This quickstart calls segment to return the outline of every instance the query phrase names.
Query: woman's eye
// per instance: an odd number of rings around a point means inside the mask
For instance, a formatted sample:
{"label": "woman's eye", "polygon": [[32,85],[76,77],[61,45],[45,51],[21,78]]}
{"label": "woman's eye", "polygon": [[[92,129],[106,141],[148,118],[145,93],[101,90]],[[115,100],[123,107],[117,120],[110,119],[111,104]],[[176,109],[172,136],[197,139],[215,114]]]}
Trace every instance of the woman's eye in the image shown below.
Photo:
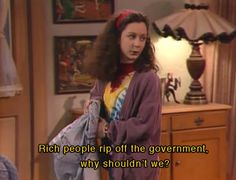
{"label": "woman's eye", "polygon": [[135,35],[131,34],[127,36],[131,39],[134,39],[135,37]]}
{"label": "woman's eye", "polygon": [[142,41],[146,41],[147,38],[145,36],[141,36],[140,39]]}

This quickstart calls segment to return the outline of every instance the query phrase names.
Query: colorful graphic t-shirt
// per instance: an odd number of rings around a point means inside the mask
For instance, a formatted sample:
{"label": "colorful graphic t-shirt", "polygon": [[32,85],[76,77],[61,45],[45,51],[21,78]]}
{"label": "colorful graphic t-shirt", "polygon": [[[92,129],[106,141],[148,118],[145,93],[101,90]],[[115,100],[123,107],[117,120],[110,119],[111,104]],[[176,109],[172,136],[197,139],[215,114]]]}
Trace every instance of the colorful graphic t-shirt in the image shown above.
{"label": "colorful graphic t-shirt", "polygon": [[119,114],[121,110],[127,91],[129,85],[134,73],[132,66],[128,65],[124,65],[126,66],[121,69],[123,69],[120,76],[119,74],[117,81],[114,83],[109,82],[106,86],[104,94],[104,101],[108,114],[109,119],[108,120],[109,122],[113,120],[118,120],[119,118]]}

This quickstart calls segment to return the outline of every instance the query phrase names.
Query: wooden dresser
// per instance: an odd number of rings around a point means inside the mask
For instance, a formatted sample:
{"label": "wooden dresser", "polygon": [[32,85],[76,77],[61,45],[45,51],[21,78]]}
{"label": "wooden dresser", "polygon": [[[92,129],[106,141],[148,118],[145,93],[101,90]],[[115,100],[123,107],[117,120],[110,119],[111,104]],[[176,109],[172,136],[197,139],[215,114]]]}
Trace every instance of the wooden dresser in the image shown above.
{"label": "wooden dresser", "polygon": [[[162,122],[161,145],[206,145],[206,149],[208,150],[208,154],[204,153],[160,153],[160,160],[168,159],[170,160],[170,164],[169,168],[161,168],[159,180],[226,180],[228,147],[227,138],[227,128],[228,112],[231,107],[227,105],[217,104],[195,105],[184,105],[168,104],[163,106],[162,113]],[[102,170],[102,180],[108,180],[106,171]],[[75,114],[82,111],[73,110],[74,115]]]}
{"label": "wooden dresser", "polygon": [[164,105],[162,113],[162,127],[161,144],[168,145],[200,145],[205,144],[209,154],[201,153],[168,153],[160,154],[161,159],[170,159],[171,163],[170,168],[161,169],[161,175],[159,180],[226,180],[228,147],[227,140],[227,128],[228,112],[231,106],[219,104],[209,104],[205,105]]}

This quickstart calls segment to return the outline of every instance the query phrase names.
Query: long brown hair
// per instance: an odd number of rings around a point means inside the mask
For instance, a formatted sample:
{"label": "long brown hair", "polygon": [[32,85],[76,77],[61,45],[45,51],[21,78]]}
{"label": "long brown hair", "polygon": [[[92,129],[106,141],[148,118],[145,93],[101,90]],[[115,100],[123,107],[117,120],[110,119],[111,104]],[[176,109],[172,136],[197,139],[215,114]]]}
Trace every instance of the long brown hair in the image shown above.
{"label": "long brown hair", "polygon": [[[149,27],[149,22],[146,16],[141,13],[137,12],[133,12],[124,17],[120,23],[119,21],[119,25],[117,28],[117,20],[121,14],[121,13],[117,16],[113,16],[107,23],[104,30],[97,38],[95,42],[91,51],[87,55],[84,61],[84,70],[95,78],[106,81],[111,81],[115,79],[118,68],[120,61],[120,47],[119,42],[121,34],[127,25],[134,22],[141,22],[145,23],[148,31]],[[138,72],[147,71],[151,69],[158,71],[159,69],[157,65],[155,64],[154,47],[150,39],[150,36],[148,35],[145,46],[141,54],[135,62],[134,65],[134,69]]]}

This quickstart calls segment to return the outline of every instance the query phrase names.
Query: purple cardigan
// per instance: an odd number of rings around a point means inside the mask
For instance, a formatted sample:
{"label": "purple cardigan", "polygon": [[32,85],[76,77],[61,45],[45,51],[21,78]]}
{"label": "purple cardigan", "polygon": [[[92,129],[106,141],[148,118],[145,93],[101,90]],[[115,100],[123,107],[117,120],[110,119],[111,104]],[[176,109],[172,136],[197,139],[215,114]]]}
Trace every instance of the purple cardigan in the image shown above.
{"label": "purple cardigan", "polygon": [[[161,87],[159,78],[153,70],[149,71],[140,73],[136,72],[133,77],[128,88],[126,96],[120,114],[120,120],[111,122],[109,128],[108,132],[108,136],[111,140],[114,145],[128,144],[143,145],[147,148],[145,153],[112,153],[112,161],[121,160],[132,159],[139,160],[148,159],[148,168],[113,168],[112,170],[115,180],[156,180],[157,169],[149,167],[150,160],[157,160],[158,156],[157,154],[153,155],[148,155],[148,147],[151,145],[160,145],[160,135],[161,113]],[[98,99],[102,100],[106,83],[101,81],[97,81],[94,87],[91,91],[91,99]]]}

